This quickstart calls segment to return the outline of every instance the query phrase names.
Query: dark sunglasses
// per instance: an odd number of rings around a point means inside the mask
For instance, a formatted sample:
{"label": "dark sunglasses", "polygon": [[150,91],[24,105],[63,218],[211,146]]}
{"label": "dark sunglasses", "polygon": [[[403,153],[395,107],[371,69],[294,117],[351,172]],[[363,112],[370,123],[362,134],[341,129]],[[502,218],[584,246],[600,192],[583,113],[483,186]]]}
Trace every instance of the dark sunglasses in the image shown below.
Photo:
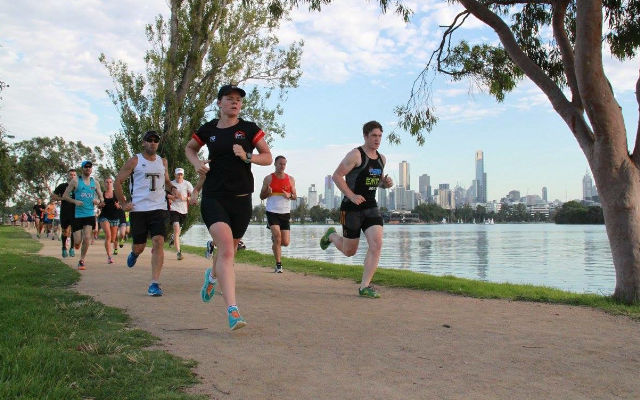
{"label": "dark sunglasses", "polygon": [[150,138],[146,140],[147,142],[154,143],[159,143],[160,140],[156,138]]}
{"label": "dark sunglasses", "polygon": [[92,168],[92,165],[86,165],[82,168]]}

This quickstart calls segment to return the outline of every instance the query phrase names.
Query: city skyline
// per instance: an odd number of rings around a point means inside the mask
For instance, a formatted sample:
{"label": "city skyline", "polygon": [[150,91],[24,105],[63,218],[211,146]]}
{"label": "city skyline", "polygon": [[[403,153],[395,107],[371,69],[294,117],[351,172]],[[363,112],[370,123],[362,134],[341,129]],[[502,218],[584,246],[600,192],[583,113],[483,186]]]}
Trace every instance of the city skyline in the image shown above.
{"label": "city skyline", "polygon": [[[455,208],[465,204],[499,203],[503,200],[512,202],[524,199],[528,202],[535,202],[537,198],[546,203],[550,203],[557,200],[564,201],[557,198],[550,200],[548,195],[549,191],[547,186],[541,186],[539,193],[526,193],[522,195],[519,188],[514,188],[498,198],[492,199],[487,198],[483,201],[479,201],[482,197],[477,195],[484,187],[486,197],[487,174],[484,170],[484,152],[480,150],[475,150],[475,165],[476,177],[468,188],[459,182],[452,186],[449,182],[437,183],[437,189],[432,188],[430,176],[426,173],[418,175],[418,191],[410,189],[409,178],[411,174],[411,165],[404,160],[398,164],[398,178],[395,182],[394,187],[387,189],[379,189],[377,195],[379,206],[388,207],[388,194],[394,199],[394,208],[406,210],[414,208],[416,204],[406,196],[413,194],[420,194],[420,202],[435,203],[447,208]],[[321,203],[328,209],[339,207],[338,199],[342,199],[342,193],[338,190],[336,194],[335,185],[332,180],[332,175],[326,175],[324,179],[325,193],[317,192],[316,186],[313,182],[308,189],[310,200],[313,192],[313,199],[322,199]],[[566,200],[587,200],[591,201],[593,196],[597,196],[597,191],[588,170],[582,178],[582,198],[577,198]],[[384,169],[391,176],[394,172]],[[320,203],[315,200],[313,205],[308,205],[312,206]]]}

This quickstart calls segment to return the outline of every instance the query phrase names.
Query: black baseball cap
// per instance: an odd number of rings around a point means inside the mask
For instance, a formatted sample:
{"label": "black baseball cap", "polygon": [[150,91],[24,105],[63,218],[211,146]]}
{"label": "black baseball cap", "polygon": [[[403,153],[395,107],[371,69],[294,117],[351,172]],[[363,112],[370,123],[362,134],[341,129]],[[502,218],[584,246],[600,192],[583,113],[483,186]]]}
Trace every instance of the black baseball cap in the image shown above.
{"label": "black baseball cap", "polygon": [[147,140],[153,137],[158,138],[156,139],[160,140],[160,136],[156,131],[152,130],[146,132],[143,137],[143,141],[149,141]]}
{"label": "black baseball cap", "polygon": [[220,88],[217,97],[219,101],[223,96],[227,95],[233,91],[237,91],[240,93],[241,97],[245,97],[246,96],[246,92],[242,89],[236,85],[231,84],[225,85]]}

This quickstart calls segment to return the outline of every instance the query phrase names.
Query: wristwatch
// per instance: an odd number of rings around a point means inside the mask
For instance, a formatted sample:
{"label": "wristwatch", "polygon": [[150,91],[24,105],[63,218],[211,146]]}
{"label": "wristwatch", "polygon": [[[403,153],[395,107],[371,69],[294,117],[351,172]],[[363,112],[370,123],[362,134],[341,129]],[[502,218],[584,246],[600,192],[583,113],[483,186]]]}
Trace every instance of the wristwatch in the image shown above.
{"label": "wristwatch", "polygon": [[246,155],[246,159],[243,161],[248,164],[251,162],[252,154],[253,153],[247,152]]}

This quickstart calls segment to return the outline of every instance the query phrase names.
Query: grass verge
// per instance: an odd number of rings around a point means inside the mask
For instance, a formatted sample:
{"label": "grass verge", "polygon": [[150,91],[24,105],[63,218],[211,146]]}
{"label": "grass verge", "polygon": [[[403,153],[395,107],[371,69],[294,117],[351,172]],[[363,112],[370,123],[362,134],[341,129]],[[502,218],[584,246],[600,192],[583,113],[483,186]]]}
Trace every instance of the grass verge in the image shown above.
{"label": "grass verge", "polygon": [[147,348],[159,340],[148,333],[128,326],[128,316],[121,310],[106,306],[69,289],[79,278],[79,274],[55,258],[35,256],[41,245],[20,228],[0,226],[0,399],[201,399],[205,397],[186,394],[181,390],[199,381],[191,370],[196,362],[183,360],[164,352]]}
{"label": "grass verge", "polygon": [[[626,305],[615,301],[612,297],[594,294],[582,294],[541,286],[519,284],[486,282],[450,276],[438,276],[402,270],[379,268],[374,276],[372,283],[383,286],[407,288],[428,291],[436,291],[477,298],[498,299],[552,303],[590,307],[603,310],[613,314],[625,315],[640,321],[640,304],[634,305]],[[363,270],[362,266],[338,264],[302,259],[283,257],[283,263],[287,271],[302,273],[337,279],[349,279],[359,283],[361,279]],[[238,252],[236,262],[252,264],[268,268],[273,268],[273,255],[260,253],[250,250],[243,250]],[[203,256],[204,248],[182,245],[182,251]],[[203,261],[203,266],[208,265],[208,261]]]}

